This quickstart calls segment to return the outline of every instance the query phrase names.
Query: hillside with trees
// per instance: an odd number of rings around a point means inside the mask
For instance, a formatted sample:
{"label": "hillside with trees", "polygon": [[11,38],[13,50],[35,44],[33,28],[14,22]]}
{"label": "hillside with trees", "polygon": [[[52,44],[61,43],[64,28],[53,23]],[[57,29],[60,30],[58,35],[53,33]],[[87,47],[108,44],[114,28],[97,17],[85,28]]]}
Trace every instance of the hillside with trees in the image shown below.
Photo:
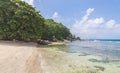
{"label": "hillside with trees", "polygon": [[39,39],[48,40],[52,40],[53,36],[57,39],[60,40],[68,38],[71,38],[72,36],[72,35],[67,27],[65,26],[61,23],[55,22],[54,20],[50,19],[46,19],[41,15],[39,11],[38,11],[30,5],[27,3],[23,1],[19,0],[1,0],[0,3],[0,39],[5,40],[13,40],[13,39],[22,41],[30,39],[28,40],[35,40]]}

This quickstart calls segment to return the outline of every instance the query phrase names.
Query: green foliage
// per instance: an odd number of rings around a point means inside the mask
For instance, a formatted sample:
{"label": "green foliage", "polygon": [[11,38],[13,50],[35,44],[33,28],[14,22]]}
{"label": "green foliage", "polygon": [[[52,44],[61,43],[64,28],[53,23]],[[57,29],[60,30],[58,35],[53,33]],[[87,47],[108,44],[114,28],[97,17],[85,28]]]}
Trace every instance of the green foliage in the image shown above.
{"label": "green foliage", "polygon": [[67,27],[65,27],[62,23],[58,23],[51,19],[47,19],[46,21],[45,19],[45,24],[46,28],[45,26],[43,34],[42,39],[52,40],[53,36],[57,37],[55,38],[61,40],[63,39],[66,39],[67,37],[71,38],[71,34],[72,35]]}
{"label": "green foliage", "polygon": [[42,32],[41,32],[44,25],[44,18],[30,5],[29,5],[26,3],[19,0],[14,0],[12,1],[3,1],[1,6],[0,4],[0,10],[1,8],[0,15],[1,13],[0,20],[0,24],[1,28],[0,31],[1,31],[0,33],[3,39],[11,40],[12,39],[22,40],[27,39],[32,39],[41,38],[41,36]]}
{"label": "green foliage", "polygon": [[15,39],[19,40],[32,39],[46,39],[50,40],[54,36],[58,39],[63,39],[71,36],[71,34],[68,28],[66,28],[63,24],[55,22],[51,19],[47,19],[47,20],[42,17],[42,15],[37,11],[32,6],[28,4],[23,1],[19,0],[3,0],[5,1],[0,1],[0,37],[2,37],[2,39],[11,40]]}

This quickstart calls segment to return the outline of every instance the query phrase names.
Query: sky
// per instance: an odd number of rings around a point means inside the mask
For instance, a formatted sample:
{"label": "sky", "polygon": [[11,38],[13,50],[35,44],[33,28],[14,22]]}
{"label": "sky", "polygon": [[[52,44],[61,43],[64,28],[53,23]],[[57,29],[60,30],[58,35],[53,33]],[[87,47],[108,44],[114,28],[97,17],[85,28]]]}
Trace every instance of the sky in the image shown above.
{"label": "sky", "polygon": [[120,5],[119,7],[120,0],[23,0],[30,4],[38,10],[46,19],[51,18],[58,22],[60,22],[64,24],[64,25],[68,27],[73,34],[82,38],[83,39],[120,39]]}

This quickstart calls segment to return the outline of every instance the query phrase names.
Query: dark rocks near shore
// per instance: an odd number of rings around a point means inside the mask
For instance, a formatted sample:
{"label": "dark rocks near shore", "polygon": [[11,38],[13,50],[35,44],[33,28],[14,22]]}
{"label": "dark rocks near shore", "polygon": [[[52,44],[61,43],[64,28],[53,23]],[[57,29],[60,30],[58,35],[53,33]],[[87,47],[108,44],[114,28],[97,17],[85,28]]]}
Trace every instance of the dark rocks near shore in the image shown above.
{"label": "dark rocks near shore", "polygon": [[39,40],[38,39],[37,44],[42,45],[47,45],[51,43],[50,41],[46,40]]}

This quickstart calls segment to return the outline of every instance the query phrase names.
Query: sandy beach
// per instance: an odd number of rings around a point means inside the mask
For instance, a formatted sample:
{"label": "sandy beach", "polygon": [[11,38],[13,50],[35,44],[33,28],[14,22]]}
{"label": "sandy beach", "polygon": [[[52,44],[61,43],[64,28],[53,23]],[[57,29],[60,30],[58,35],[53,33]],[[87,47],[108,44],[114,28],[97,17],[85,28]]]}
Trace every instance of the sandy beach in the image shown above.
{"label": "sandy beach", "polygon": [[0,73],[42,73],[42,70],[40,64],[40,58],[37,51],[37,48],[29,44],[18,42],[20,43],[16,42],[18,43],[14,42],[10,42],[6,41],[7,42],[1,41],[0,44]]}

